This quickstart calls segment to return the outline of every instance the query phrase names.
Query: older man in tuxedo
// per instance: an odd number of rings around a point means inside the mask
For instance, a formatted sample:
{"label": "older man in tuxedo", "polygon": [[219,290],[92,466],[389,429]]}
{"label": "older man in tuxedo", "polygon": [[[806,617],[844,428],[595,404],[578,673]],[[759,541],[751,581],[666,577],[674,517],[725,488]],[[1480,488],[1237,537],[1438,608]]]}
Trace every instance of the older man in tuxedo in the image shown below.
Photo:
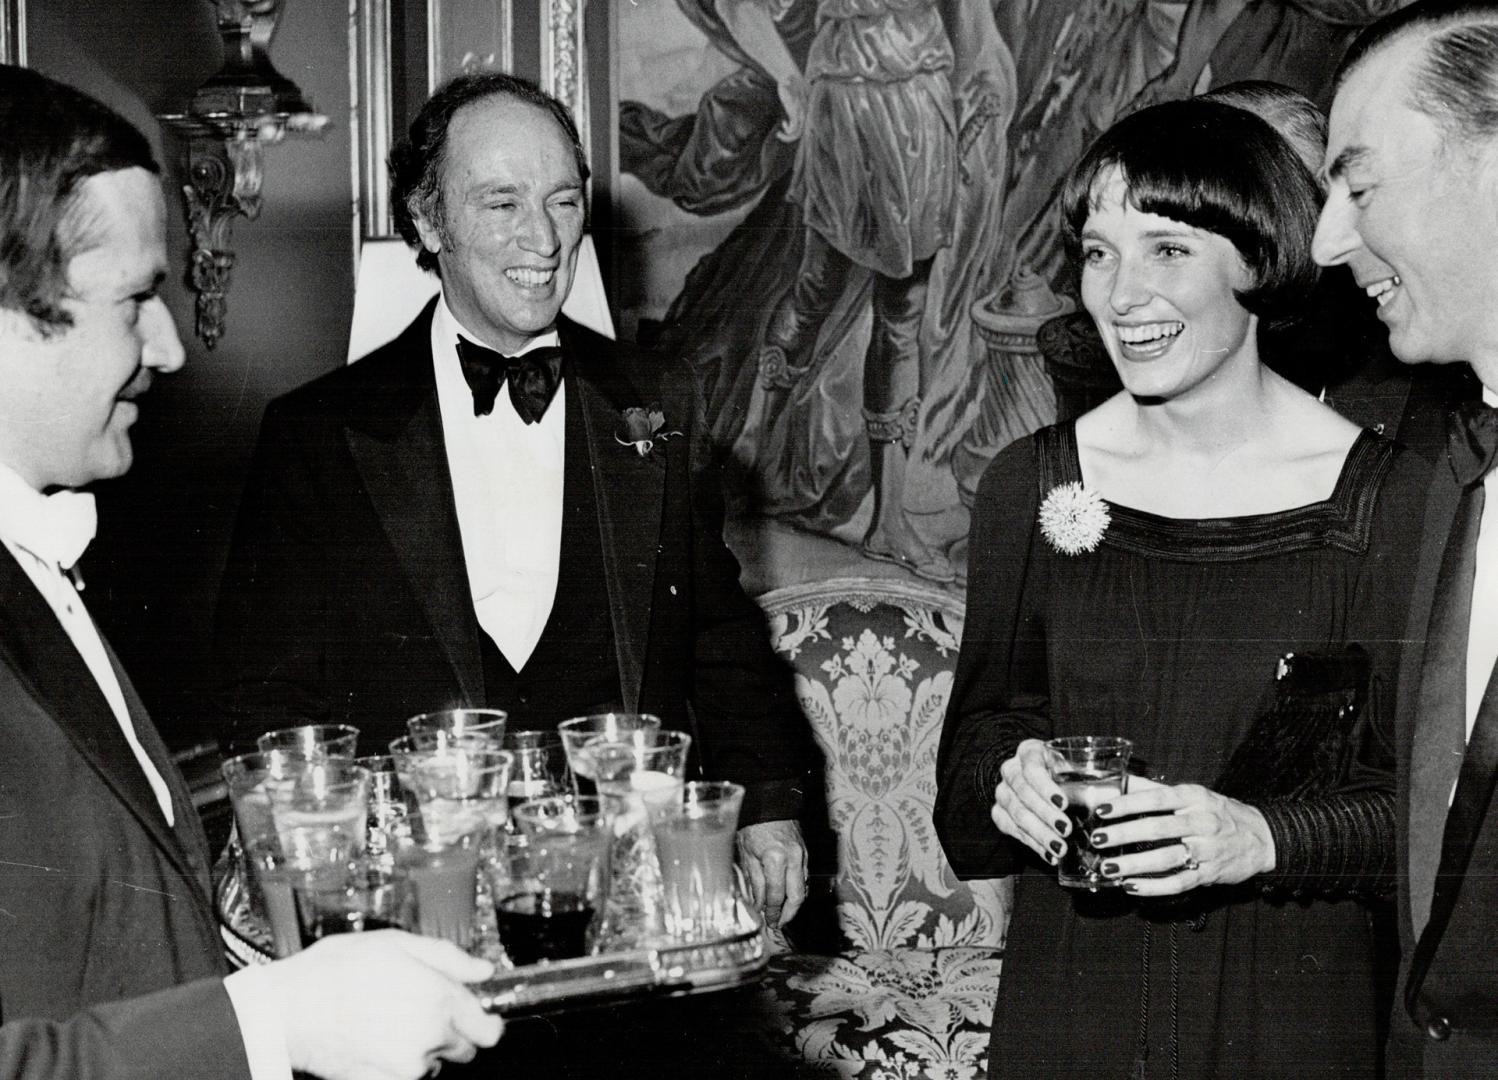
{"label": "older man in tuxedo", "polygon": [[1498,488],[1493,466],[1498,450],[1498,232],[1498,4],[1422,0],[1373,26],[1353,44],[1337,77],[1327,157],[1330,194],[1314,240],[1318,260],[1348,265],[1389,329],[1391,349],[1404,362],[1468,363],[1483,384],[1483,401],[1464,406],[1453,416],[1446,467],[1437,469],[1423,523],[1425,537],[1410,624],[1411,643],[1400,675],[1398,724],[1401,971],[1387,1057],[1390,1076],[1456,1078],[1498,1075],[1498,808],[1491,803],[1498,770]]}
{"label": "older man in tuxedo", "polygon": [[567,109],[533,85],[507,74],[483,73],[454,79],[425,104],[392,160],[397,222],[421,264],[440,275],[442,293],[395,342],[272,403],[267,411],[221,593],[218,640],[223,702],[239,732],[299,721],[350,722],[376,747],[399,733],[410,714],[456,705],[503,707],[513,728],[545,728],[573,715],[612,709],[657,713],[669,727],[692,732],[705,775],[746,784],[738,851],[751,887],[773,925],[793,916],[805,892],[805,852],[796,817],[814,762],[812,743],[757,610],[738,585],[738,566],[722,541],[721,493],[694,380],[685,368],[594,334],[558,314],[570,290],[585,225],[586,160]]}
{"label": "older man in tuxedo", "polygon": [[165,207],[149,146],[142,135],[101,103],[28,70],[0,68],[0,644],[0,1078],[180,1076],[269,1080],[299,1069],[325,1077],[419,1077],[441,1058],[468,1060],[501,1029],[460,981],[485,978],[491,967],[442,942],[391,932],[320,943],[294,958],[228,976],[208,888],[208,852],[188,793],[127,676],[85,609],[77,564],[96,526],[93,496],[77,489],[126,472],[133,458],[129,432],[153,375],[179,369],[185,354],[157,290],[166,273]]}

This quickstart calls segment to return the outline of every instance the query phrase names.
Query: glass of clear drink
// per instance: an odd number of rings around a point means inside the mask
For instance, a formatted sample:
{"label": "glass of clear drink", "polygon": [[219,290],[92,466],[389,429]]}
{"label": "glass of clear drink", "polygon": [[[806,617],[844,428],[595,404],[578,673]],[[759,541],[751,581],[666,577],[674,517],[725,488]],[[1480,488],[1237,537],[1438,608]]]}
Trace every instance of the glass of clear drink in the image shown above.
{"label": "glass of clear drink", "polygon": [[640,947],[664,933],[660,872],[654,837],[649,826],[650,807],[667,805],[680,799],[691,737],[681,732],[655,731],[648,746],[643,740],[605,741],[601,738],[586,744],[582,753],[594,775],[596,786],[615,837],[608,908],[598,935],[608,950]]}
{"label": "glass of clear drink", "polygon": [[565,794],[572,790],[572,781],[561,736],[552,731],[521,731],[506,733],[504,747],[514,757],[508,792],[511,811],[523,801]]}
{"label": "glass of clear drink", "polygon": [[745,788],[731,782],[692,782],[684,784],[677,799],[652,806],[650,813],[661,873],[665,932],[678,941],[706,941],[728,936],[738,929],[733,851],[737,824]]}
{"label": "glass of clear drink", "polygon": [[596,772],[591,762],[590,747],[603,742],[627,742],[642,746],[652,746],[662,723],[658,717],[642,713],[618,713],[610,712],[572,718],[558,725],[558,732],[562,739],[569,767],[573,775],[575,794],[582,796],[597,795]]}
{"label": "glass of clear drink", "polygon": [[233,838],[239,853],[236,870],[245,884],[251,914],[269,928],[275,954],[282,957],[300,949],[291,896],[291,882],[296,872],[283,855],[271,808],[273,792],[293,785],[296,777],[321,758],[310,758],[297,751],[275,750],[238,755],[225,761],[220,769],[228,788],[235,821]]}
{"label": "glass of clear drink", "polygon": [[443,832],[419,835],[397,843],[394,852],[394,866],[408,880],[414,908],[408,928],[422,935],[444,939],[468,951],[474,944],[479,869],[488,829],[484,827],[468,833]]}
{"label": "glass of clear drink", "polygon": [[508,715],[503,709],[456,708],[419,714],[405,721],[410,735],[430,735],[442,742],[450,738],[482,738],[494,743],[496,748],[501,748],[505,735]]}
{"label": "glass of clear drink", "polygon": [[256,741],[257,749],[263,752],[278,750],[297,752],[309,757],[328,756],[351,758],[355,757],[359,728],[350,725],[314,724],[273,730],[260,735]]}
{"label": "glass of clear drink", "polygon": [[1130,739],[1114,736],[1070,736],[1049,740],[1046,744],[1050,777],[1061,789],[1067,803],[1065,812],[1071,827],[1058,868],[1058,881],[1062,886],[1096,891],[1100,888],[1117,886],[1121,882],[1105,877],[1101,871],[1103,857],[1091,844],[1090,833],[1100,822],[1095,813],[1096,807],[1114,800],[1127,792],[1128,764],[1133,749]]}
{"label": "glass of clear drink", "polygon": [[299,947],[302,935],[294,894],[298,884],[309,873],[346,865],[364,854],[367,838],[369,771],[344,758],[316,758],[291,778],[290,783],[276,785],[271,792],[271,812],[279,853],[262,856],[261,880],[265,890],[267,907],[278,953],[292,941]]}
{"label": "glass of clear drink", "polygon": [[378,858],[386,856],[396,841],[410,834],[414,805],[409,805],[395,769],[394,760],[389,754],[358,757],[354,763],[370,771],[366,851],[371,857]]}
{"label": "glass of clear drink", "polygon": [[598,798],[553,796],[523,803],[515,809],[516,822],[525,838],[524,874],[513,879],[508,893],[496,896],[496,914],[500,939],[510,959],[516,966],[588,955],[595,949],[597,926],[605,905],[610,878],[610,858],[613,836],[610,823]]}
{"label": "glass of clear drink", "polygon": [[608,741],[600,739],[586,744],[585,750],[600,794],[605,800],[606,808],[620,812],[649,809],[652,805],[673,803],[678,797],[685,773],[691,736],[681,732],[659,730],[648,745],[640,741]]}
{"label": "glass of clear drink", "polygon": [[467,740],[411,752],[403,766],[401,781],[417,803],[419,814],[417,826],[428,839],[441,843],[450,838],[477,832],[487,839],[503,829],[508,819],[508,788],[513,759],[510,753],[487,744],[476,746]]}

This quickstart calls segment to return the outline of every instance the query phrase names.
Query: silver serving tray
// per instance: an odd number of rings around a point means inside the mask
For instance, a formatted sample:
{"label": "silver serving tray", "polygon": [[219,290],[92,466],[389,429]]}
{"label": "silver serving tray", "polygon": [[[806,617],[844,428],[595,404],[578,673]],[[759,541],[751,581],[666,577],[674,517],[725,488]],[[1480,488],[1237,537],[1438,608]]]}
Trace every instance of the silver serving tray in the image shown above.
{"label": "silver serving tray", "polygon": [[605,953],[594,956],[509,968],[473,988],[487,1011],[508,1015],[517,1015],[655,995],[676,996],[722,990],[756,980],[766,968],[769,955],[762,923],[756,913],[738,902],[738,931],[728,936],[701,943],[663,943],[657,947]]}
{"label": "silver serving tray", "polygon": [[[552,1011],[651,996],[676,996],[728,989],[756,980],[768,965],[769,951],[759,915],[740,901],[736,903],[738,930],[729,936],[700,943],[663,942],[657,946],[501,969],[493,978],[472,987],[487,1011],[512,1016]],[[230,961],[237,967],[270,962],[273,958],[269,932],[250,912],[237,875],[231,873],[220,878],[215,892],[221,932]]]}

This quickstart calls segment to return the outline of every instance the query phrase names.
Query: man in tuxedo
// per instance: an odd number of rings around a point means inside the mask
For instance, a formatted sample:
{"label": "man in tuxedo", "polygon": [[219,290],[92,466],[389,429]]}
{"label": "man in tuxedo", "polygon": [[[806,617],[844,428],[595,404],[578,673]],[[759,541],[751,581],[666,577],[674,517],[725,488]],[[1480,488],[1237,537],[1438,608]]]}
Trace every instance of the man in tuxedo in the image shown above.
{"label": "man in tuxedo", "polygon": [[1467,363],[1482,383],[1482,399],[1454,412],[1444,464],[1437,466],[1423,522],[1424,538],[1398,695],[1397,747],[1401,810],[1398,816],[1400,971],[1388,1051],[1389,1076],[1454,1078],[1498,1075],[1498,807],[1491,804],[1498,768],[1498,533],[1498,482],[1492,469],[1498,445],[1498,215],[1498,4],[1421,0],[1368,29],[1352,46],[1337,76],[1326,162],[1331,191],[1315,237],[1315,255],[1324,265],[1346,264],[1374,303],[1401,362]]}
{"label": "man in tuxedo", "polygon": [[93,496],[78,489],[125,472],[133,460],[129,431],[154,375],[179,369],[185,354],[157,289],[166,272],[165,207],[149,145],[140,133],[98,101],[25,69],[0,67],[0,957],[0,1077],[289,1077],[292,1067],[324,1077],[419,1077],[441,1058],[464,1061],[497,1039],[500,1027],[462,983],[487,977],[492,967],[442,943],[394,932],[320,943],[290,959],[228,976],[209,891],[207,851],[189,793],[117,659],[89,617],[76,567],[96,525]]}
{"label": "man in tuxedo", "polygon": [[704,775],[746,784],[738,851],[752,891],[772,925],[791,919],[805,894],[805,851],[796,817],[814,759],[810,734],[768,642],[762,616],[738,585],[738,566],[722,541],[721,494],[699,396],[686,368],[594,334],[558,314],[571,287],[585,224],[586,160],[566,107],[524,80],[495,72],[458,77],[424,105],[391,162],[397,223],[420,263],[441,276],[441,295],[395,341],[269,405],[221,590],[217,640],[222,702],[239,734],[305,721],[354,723],[371,749],[402,733],[411,714],[460,705],[504,708],[512,729],[546,728],[574,715],[618,709],[656,713],[668,728],[691,731]]}

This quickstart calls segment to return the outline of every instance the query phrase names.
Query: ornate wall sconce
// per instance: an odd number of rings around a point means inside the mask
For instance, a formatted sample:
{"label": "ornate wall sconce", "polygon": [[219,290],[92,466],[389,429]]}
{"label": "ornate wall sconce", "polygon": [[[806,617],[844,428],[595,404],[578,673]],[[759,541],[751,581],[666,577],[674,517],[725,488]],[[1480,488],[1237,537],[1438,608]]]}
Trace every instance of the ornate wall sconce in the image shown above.
{"label": "ornate wall sconce", "polygon": [[189,281],[196,295],[196,334],[211,349],[224,334],[227,292],[234,256],[231,246],[232,221],[239,215],[253,221],[260,212],[264,149],[290,134],[317,133],[325,128],[329,118],[314,111],[295,84],[277,72],[270,62],[267,51],[285,0],[214,0],[225,57],[223,68],[195,91],[185,113],[159,113],[159,119],[188,139],[188,183],[183,187],[193,248]]}

